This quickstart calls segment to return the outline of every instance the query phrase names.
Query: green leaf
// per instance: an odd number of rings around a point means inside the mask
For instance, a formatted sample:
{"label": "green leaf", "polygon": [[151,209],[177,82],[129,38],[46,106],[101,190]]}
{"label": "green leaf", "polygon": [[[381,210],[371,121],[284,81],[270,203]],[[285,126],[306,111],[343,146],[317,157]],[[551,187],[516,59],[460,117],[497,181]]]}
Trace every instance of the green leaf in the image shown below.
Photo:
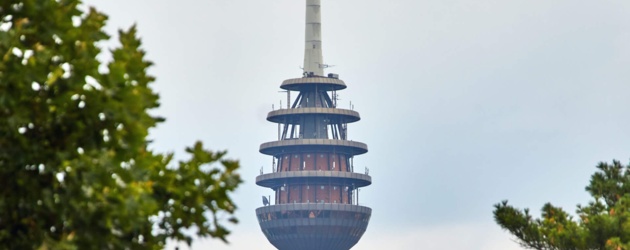
{"label": "green leaf", "polygon": [[[0,242],[0,246],[9,249],[157,249],[164,247],[167,239],[182,240],[190,244],[194,237],[215,237],[225,241],[229,232],[225,225],[238,222],[232,216],[236,208],[230,196],[242,181],[238,173],[238,161],[225,159],[226,153],[205,150],[199,141],[187,150],[191,159],[177,163],[172,163],[173,155],[154,152],[148,148],[147,132],[165,119],[149,114],[150,110],[159,106],[159,96],[150,88],[155,79],[146,72],[153,63],[147,60],[135,25],[117,34],[121,46],[108,50],[114,60],[107,63],[108,73],[98,72],[101,62],[97,59],[102,50],[97,44],[111,38],[102,30],[108,17],[91,7],[86,14],[78,8],[79,0],[45,0],[39,1],[9,0],[0,2],[0,17],[11,16],[12,26],[7,32],[0,33],[0,169],[0,212]],[[15,48],[20,51],[33,51],[28,60],[11,52]],[[86,86],[86,77],[92,77],[101,86],[97,88]],[[78,28],[73,25],[73,17],[82,19]]]}

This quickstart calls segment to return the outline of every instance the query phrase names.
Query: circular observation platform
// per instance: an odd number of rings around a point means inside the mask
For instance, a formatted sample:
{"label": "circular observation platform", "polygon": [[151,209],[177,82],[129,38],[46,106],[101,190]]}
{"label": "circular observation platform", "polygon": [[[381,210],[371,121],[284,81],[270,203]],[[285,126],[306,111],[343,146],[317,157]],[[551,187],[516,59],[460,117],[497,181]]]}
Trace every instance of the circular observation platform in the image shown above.
{"label": "circular observation platform", "polygon": [[364,187],[370,185],[372,181],[370,176],[366,174],[355,173],[351,172],[329,171],[295,171],[279,172],[260,175],[256,177],[256,183],[257,185],[274,189],[285,184],[298,183],[329,183],[329,181],[335,183],[351,185],[357,188]]}
{"label": "circular observation platform", "polygon": [[268,240],[279,250],[293,250],[297,249],[304,250],[348,250],[356,244],[367,228],[371,214],[371,209],[367,207],[347,204],[314,204],[304,203],[302,204],[286,204],[267,206],[256,209],[256,214],[261,228]]}
{"label": "circular observation platform", "polygon": [[275,156],[280,154],[309,151],[316,152],[332,152],[341,153],[349,155],[358,155],[367,153],[368,149],[366,144],[359,142],[345,140],[327,139],[289,139],[284,140],[262,143],[258,152],[268,155]]}
{"label": "circular observation platform", "polygon": [[346,88],[345,82],[336,78],[326,77],[321,77],[317,76],[315,77],[308,77],[288,79],[281,84],[280,88],[287,90],[294,91],[298,91],[308,89],[320,88],[321,90],[328,91],[334,91],[341,90]]}
{"label": "circular observation platform", "polygon": [[328,117],[332,121],[329,123],[349,123],[356,122],[360,120],[360,116],[358,112],[352,110],[344,109],[333,108],[313,107],[305,108],[282,109],[269,112],[267,116],[267,120],[271,122],[280,123],[284,123],[295,124],[299,122],[304,115],[324,115]]}

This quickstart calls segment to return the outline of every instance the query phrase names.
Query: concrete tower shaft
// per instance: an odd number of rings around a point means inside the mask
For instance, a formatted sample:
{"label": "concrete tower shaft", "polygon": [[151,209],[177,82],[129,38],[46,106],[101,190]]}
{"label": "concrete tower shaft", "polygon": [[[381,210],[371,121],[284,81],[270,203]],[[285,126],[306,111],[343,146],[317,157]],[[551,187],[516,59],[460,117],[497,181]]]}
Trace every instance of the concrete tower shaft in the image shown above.
{"label": "concrete tower shaft", "polygon": [[323,66],[322,43],[321,32],[321,5],[320,0],[306,0],[306,16],[305,39],[304,68],[305,73],[312,73],[315,75],[322,76],[324,75]]}

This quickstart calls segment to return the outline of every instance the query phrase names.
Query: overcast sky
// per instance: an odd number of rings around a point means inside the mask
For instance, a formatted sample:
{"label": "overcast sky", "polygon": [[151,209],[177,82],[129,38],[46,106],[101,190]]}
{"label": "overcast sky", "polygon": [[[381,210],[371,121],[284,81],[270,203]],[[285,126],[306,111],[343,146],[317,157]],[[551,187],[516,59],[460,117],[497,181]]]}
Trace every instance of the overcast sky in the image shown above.
{"label": "overcast sky", "polygon": [[[493,205],[505,199],[518,206],[538,211],[546,201],[574,212],[576,203],[588,203],[589,197],[584,189],[598,162],[618,159],[627,164],[630,159],[630,1],[624,0],[476,0],[322,0],[324,61],[335,66],[326,72],[338,73],[349,87],[340,93],[340,107],[348,108],[351,102],[362,117],[361,121],[349,125],[349,139],[368,143],[369,153],[355,157],[355,168],[362,172],[367,165],[374,184],[361,190],[360,202],[374,209],[367,232],[353,250],[397,249],[432,249],[511,250],[520,249],[511,236],[497,227],[492,218]],[[240,160],[244,183],[234,195],[241,223],[233,227],[229,247],[216,240],[198,240],[191,249],[273,249],[259,229],[254,210],[262,205],[260,197],[273,192],[254,184],[261,167],[271,171],[271,157],[258,153],[259,144],[276,139],[276,125],[265,120],[266,114],[285,97],[279,90],[282,80],[301,76],[304,39],[304,0],[215,0],[197,1],[133,0],[89,0],[88,4],[110,15],[107,30],[111,34],[136,22],[148,57],[155,65],[149,72],[158,78],[153,86],[161,96],[162,107],[155,112],[168,120],[150,133],[157,151],[176,152],[181,159],[183,148],[201,139],[212,150],[228,149],[230,157]],[[116,43],[102,44],[109,48]]]}

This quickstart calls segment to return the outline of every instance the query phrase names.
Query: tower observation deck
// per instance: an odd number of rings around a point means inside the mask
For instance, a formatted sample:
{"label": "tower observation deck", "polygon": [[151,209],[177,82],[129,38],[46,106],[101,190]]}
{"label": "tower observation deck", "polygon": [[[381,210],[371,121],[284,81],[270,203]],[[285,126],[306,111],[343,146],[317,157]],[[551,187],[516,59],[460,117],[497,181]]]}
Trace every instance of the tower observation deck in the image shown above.
{"label": "tower observation deck", "polygon": [[[324,75],[324,66],[322,58],[320,0],[306,0],[306,23],[304,68],[303,77],[285,80],[279,87],[287,92],[288,99],[287,107],[269,112],[266,120],[278,124],[278,140],[261,144],[259,152],[273,157],[272,172],[257,176],[256,181],[257,185],[271,189],[275,194],[273,199],[262,198],[265,205],[255,210],[261,229],[269,241],[280,250],[348,250],[356,244],[366,230],[371,214],[371,208],[359,205],[358,189],[371,184],[371,178],[367,172],[361,173],[354,172],[353,162],[354,156],[366,153],[368,149],[366,144],[360,142],[348,140],[347,124],[360,121],[359,113],[353,110],[337,108],[336,99],[336,92],[346,88],[346,84],[335,74]],[[297,96],[291,104],[291,92],[297,92]]]}

